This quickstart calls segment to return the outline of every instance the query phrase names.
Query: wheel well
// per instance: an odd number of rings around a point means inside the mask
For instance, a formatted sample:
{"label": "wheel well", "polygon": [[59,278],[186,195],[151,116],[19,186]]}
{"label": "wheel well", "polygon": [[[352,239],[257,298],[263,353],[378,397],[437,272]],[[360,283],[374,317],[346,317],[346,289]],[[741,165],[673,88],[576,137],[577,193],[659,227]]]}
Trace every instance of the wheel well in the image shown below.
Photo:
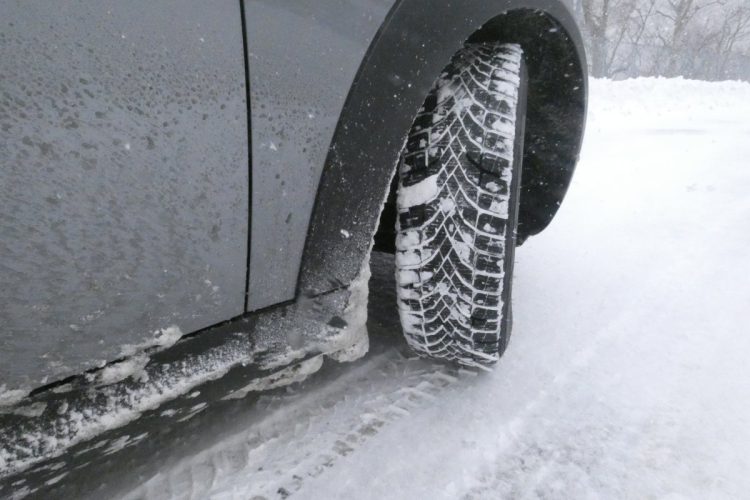
{"label": "wheel well", "polygon": [[[538,234],[550,223],[565,195],[576,165],[585,123],[587,92],[587,76],[585,64],[581,64],[573,43],[563,28],[553,17],[542,11],[529,9],[518,9],[496,16],[468,37],[467,43],[489,42],[518,43],[523,48],[529,74],[529,83],[518,233],[517,239],[519,244],[531,235]],[[397,212],[395,205],[395,191],[397,184],[393,179],[387,201],[381,214],[374,247],[379,251],[393,252],[395,248],[395,223]]]}
{"label": "wheel well", "polygon": [[551,220],[565,193],[577,159],[584,122],[586,102],[586,66],[582,38],[573,16],[564,0],[458,0],[447,2],[428,0],[397,0],[370,46],[348,95],[326,157],[310,222],[297,288],[297,295],[312,296],[349,285],[360,274],[379,221],[381,229],[394,228],[395,210],[382,210],[400,153],[414,117],[440,72],[466,41],[492,40],[502,43],[519,43],[524,49],[531,84],[525,155],[527,166],[521,200],[521,239],[541,231]]}

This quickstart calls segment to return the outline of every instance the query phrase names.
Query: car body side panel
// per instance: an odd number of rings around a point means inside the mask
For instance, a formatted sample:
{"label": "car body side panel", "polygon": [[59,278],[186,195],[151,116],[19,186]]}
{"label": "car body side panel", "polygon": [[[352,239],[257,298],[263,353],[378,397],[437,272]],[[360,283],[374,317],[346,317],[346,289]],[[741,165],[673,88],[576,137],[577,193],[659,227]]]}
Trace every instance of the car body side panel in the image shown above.
{"label": "car body side panel", "polygon": [[0,0],[0,386],[30,388],[82,371],[133,351],[135,346],[154,342],[164,327],[176,326],[186,334],[243,313],[245,300],[249,181],[247,114],[241,18],[238,0],[127,0]]}
{"label": "car body side panel", "polygon": [[[253,310],[294,298],[301,259],[321,173],[342,108],[367,49],[395,0],[287,0],[245,0],[252,113],[252,159],[253,165],[252,228],[248,309]],[[347,237],[337,229],[336,238]],[[361,186],[350,186],[354,191]]]}

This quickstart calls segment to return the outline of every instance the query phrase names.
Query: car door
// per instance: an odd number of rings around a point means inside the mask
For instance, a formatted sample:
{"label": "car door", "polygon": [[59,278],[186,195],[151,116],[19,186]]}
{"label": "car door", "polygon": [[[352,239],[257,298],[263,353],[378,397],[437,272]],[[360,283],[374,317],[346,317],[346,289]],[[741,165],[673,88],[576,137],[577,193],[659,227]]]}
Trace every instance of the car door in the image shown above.
{"label": "car door", "polygon": [[0,0],[0,388],[35,387],[134,352],[140,347],[174,341],[181,332],[191,332],[243,313],[246,287],[249,187],[247,106],[240,4],[237,0]]}

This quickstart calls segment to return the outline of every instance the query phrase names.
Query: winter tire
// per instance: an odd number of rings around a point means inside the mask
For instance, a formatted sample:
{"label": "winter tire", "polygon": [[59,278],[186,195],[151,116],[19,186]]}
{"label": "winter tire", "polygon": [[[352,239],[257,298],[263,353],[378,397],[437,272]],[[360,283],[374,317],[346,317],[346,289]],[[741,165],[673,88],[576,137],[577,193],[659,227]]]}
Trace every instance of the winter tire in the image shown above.
{"label": "winter tire", "polygon": [[486,366],[494,364],[506,349],[511,327],[510,303],[522,160],[527,81],[521,48],[513,44],[469,44],[458,53],[441,75],[415,119],[399,164],[397,204],[396,268],[400,319],[407,342],[419,355],[450,360],[469,366]]}

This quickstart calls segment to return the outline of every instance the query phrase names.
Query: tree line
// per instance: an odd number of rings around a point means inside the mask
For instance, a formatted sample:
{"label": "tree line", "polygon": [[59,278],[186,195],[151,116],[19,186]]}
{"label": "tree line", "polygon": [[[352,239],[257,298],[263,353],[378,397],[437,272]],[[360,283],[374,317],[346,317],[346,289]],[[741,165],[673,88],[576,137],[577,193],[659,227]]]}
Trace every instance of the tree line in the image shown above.
{"label": "tree line", "polygon": [[639,76],[683,76],[687,78],[710,80],[741,79],[750,80],[750,0],[574,0],[575,11],[581,22],[588,51],[591,75],[597,77],[620,78]]}

